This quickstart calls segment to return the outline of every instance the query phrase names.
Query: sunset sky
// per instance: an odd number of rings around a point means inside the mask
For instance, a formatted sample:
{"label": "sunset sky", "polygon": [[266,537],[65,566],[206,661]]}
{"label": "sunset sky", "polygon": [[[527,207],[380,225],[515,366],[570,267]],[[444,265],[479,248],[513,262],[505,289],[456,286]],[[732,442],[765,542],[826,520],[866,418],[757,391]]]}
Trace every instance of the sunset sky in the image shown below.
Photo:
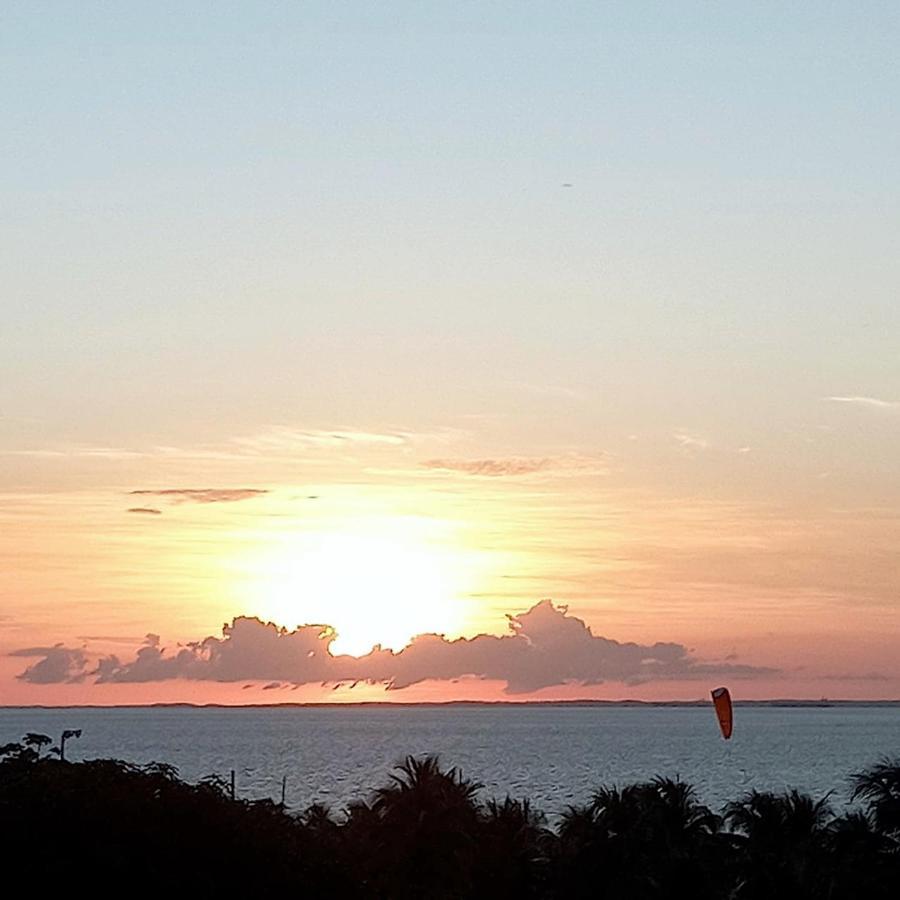
{"label": "sunset sky", "polygon": [[0,17],[0,287],[0,704],[602,698],[696,699],[725,682],[736,697],[900,697],[900,138],[897,4],[517,3],[6,3]]}

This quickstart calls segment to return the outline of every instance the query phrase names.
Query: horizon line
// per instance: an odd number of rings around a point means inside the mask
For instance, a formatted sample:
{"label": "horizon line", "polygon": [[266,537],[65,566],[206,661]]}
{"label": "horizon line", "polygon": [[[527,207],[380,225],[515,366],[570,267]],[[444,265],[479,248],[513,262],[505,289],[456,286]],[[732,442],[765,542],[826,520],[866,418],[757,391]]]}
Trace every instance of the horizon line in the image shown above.
{"label": "horizon line", "polygon": [[[464,706],[505,707],[543,706],[592,707],[651,707],[696,708],[710,705],[712,701],[700,698],[691,700],[650,700],[628,699],[612,700],[594,699],[538,700],[459,700],[437,701],[308,701],[265,703],[196,703],[185,701],[107,704],[0,704],[0,711],[11,710],[122,709],[153,709],[176,708],[199,709],[365,708],[374,707],[397,708],[435,708]],[[900,699],[828,699],[771,698],[767,699],[735,699],[732,704],[736,707],[809,708],[848,707],[900,707]]]}

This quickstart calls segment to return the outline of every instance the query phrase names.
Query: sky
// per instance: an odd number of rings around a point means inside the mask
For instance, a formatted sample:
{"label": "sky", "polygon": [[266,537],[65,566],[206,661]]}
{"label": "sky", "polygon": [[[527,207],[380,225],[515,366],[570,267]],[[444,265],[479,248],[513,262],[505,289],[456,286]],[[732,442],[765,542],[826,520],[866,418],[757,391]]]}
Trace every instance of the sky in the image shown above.
{"label": "sky", "polygon": [[5,3],[0,20],[0,704],[607,698],[698,699],[723,682],[736,698],[897,698],[900,694],[900,363],[900,222],[899,11],[894,3],[118,3]]}

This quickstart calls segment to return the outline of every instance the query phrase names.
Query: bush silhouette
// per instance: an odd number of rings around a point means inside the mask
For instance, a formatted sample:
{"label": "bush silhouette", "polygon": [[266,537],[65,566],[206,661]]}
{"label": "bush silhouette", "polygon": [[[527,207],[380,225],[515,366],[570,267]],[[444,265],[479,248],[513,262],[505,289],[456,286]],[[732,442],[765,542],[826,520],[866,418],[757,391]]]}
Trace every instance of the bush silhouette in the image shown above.
{"label": "bush silhouette", "polygon": [[31,733],[22,742],[0,746],[0,854],[8,883],[21,876],[44,894],[83,883],[104,895],[138,880],[141,890],[205,896],[263,895],[384,900],[490,898],[641,900],[668,898],[879,900],[900,896],[900,831],[897,810],[900,782],[897,763],[886,761],[853,776],[853,796],[863,807],[834,815],[828,796],[817,800],[794,790],[780,794],[754,791],[727,805],[721,817],[700,802],[690,784],[662,777],[632,785],[599,788],[588,803],[567,808],[552,829],[527,799],[480,800],[479,785],[432,756],[405,758],[381,788],[336,813],[317,803],[296,814],[273,802],[231,799],[228,783],[215,775],[190,785],[167,764],[136,765],[108,758],[71,763],[44,754],[49,742]]}

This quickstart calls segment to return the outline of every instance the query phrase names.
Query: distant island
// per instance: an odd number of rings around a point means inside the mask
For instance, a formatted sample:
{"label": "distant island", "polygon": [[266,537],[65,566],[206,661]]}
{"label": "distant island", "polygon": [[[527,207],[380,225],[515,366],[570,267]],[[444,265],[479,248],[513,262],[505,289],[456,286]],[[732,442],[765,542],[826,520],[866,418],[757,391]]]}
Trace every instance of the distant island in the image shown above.
{"label": "distant island", "polygon": [[[711,701],[704,699],[659,701],[630,699],[616,700],[574,699],[570,700],[465,700],[408,702],[402,701],[310,702],[245,703],[239,704],[177,702],[156,702],[144,704],[79,704],[70,706],[34,704],[24,705],[0,705],[0,709],[26,710],[31,709],[155,709],[162,708],[213,709],[320,708],[443,708],[466,707],[565,707],[588,708],[592,707],[651,708],[655,707],[676,708],[692,708],[709,706]],[[785,698],[760,700],[734,700],[736,707],[797,708],[900,708],[900,700],[794,699]]]}

